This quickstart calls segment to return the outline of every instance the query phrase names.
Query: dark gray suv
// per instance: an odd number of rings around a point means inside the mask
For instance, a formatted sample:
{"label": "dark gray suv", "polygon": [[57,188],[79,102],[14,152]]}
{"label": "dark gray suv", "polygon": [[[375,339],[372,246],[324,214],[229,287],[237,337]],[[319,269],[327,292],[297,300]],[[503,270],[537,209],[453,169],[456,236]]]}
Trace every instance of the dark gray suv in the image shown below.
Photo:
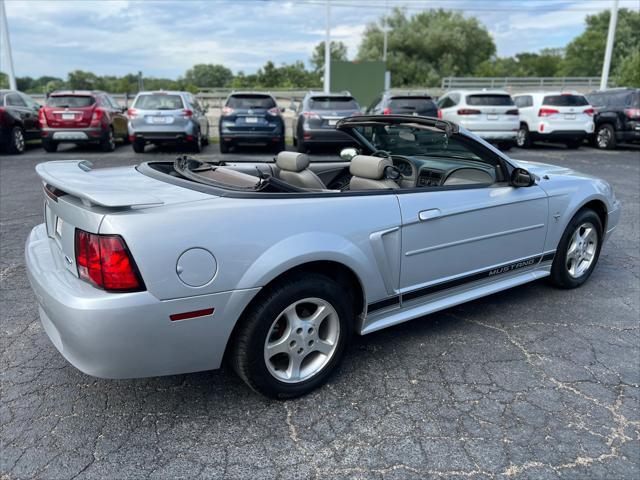
{"label": "dark gray suv", "polygon": [[308,92],[298,107],[292,125],[294,144],[299,152],[306,152],[317,146],[326,145],[339,147],[353,144],[353,139],[335,128],[337,122],[342,118],[359,114],[361,110],[359,104],[349,92],[336,93]]}

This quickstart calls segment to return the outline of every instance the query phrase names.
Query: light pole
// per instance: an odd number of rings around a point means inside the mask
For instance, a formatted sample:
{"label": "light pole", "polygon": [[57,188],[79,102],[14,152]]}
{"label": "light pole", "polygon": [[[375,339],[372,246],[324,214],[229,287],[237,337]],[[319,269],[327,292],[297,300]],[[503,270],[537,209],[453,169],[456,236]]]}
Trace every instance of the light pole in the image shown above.
{"label": "light pole", "polygon": [[613,5],[611,10],[609,26],[606,46],[603,66],[600,86],[600,90],[603,90],[607,88],[612,52],[614,43],[617,20],[618,6],[618,0],[614,0]]}
{"label": "light pole", "polygon": [[385,0],[385,13],[383,19],[383,61],[385,65],[384,90],[386,91],[390,89],[390,73],[388,69],[387,62],[388,38],[388,0]]}
{"label": "light pole", "polygon": [[324,92],[329,94],[330,90],[330,65],[331,53],[330,49],[331,45],[330,34],[330,5],[329,0],[326,0],[326,26],[325,49],[325,55],[324,78]]}
{"label": "light pole", "polygon": [[[16,90],[17,88],[12,55],[9,33],[4,0],[0,0],[0,44],[4,46],[6,61],[7,59],[8,69],[9,85],[11,90]],[[2,53],[0,52],[0,58]]]}

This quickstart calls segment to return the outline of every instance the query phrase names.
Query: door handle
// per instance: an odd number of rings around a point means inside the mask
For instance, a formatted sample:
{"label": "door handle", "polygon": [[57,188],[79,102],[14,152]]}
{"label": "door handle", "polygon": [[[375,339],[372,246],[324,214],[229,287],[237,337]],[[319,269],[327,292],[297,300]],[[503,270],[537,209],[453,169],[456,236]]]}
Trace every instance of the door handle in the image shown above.
{"label": "door handle", "polygon": [[424,210],[419,212],[419,220],[422,221],[426,221],[432,219],[438,218],[441,214],[440,210],[438,209],[427,209],[429,210]]}

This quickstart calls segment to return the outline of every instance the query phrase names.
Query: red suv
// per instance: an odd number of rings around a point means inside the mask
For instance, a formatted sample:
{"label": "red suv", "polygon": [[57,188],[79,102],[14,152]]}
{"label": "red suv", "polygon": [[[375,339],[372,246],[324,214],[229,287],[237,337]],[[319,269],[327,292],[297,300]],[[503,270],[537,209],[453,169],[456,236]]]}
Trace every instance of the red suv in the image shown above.
{"label": "red suv", "polygon": [[113,98],[101,91],[59,91],[51,94],[47,100],[46,105],[39,110],[39,119],[42,129],[42,146],[48,152],[56,152],[59,143],[95,143],[100,145],[103,151],[114,151],[116,138],[121,138],[126,144],[128,140],[127,118],[124,113],[126,109],[119,106]]}

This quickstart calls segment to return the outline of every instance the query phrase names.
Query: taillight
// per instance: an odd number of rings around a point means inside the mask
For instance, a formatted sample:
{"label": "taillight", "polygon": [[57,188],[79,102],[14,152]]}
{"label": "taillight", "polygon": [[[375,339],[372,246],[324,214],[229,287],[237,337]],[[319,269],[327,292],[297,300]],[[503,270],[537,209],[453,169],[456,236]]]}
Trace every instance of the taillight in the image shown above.
{"label": "taillight", "polygon": [[38,113],[38,117],[41,128],[45,128],[47,127],[47,123],[44,106],[43,108],[40,108]]}
{"label": "taillight", "polygon": [[593,116],[595,112],[593,108],[589,108],[585,110],[584,109],[583,113],[589,115],[589,116]]}
{"label": "taillight", "polygon": [[518,115],[519,113],[518,109],[510,109],[505,112],[507,116],[508,115]]}
{"label": "taillight", "polygon": [[459,109],[457,112],[458,115],[476,115],[481,113],[481,111],[480,110],[470,109]]}
{"label": "taillight", "polygon": [[267,113],[273,116],[276,116],[280,114],[280,111],[278,107],[275,107],[268,109]]}
{"label": "taillight", "polygon": [[6,118],[5,113],[5,109],[0,107],[0,126],[5,126],[5,122]]}
{"label": "taillight", "polygon": [[546,117],[554,114],[558,114],[560,112],[556,109],[548,108],[541,108],[538,113],[538,116],[541,117]]}
{"label": "taillight", "polygon": [[182,116],[185,118],[191,118],[193,115],[193,111],[190,109],[183,109],[182,112]]}
{"label": "taillight", "polygon": [[640,108],[627,108],[623,110],[625,114],[628,118],[636,118],[640,117]]}
{"label": "taillight", "polygon": [[302,114],[305,118],[310,119],[318,119],[320,118],[318,114],[314,112],[308,111],[303,111]]}
{"label": "taillight", "polygon": [[234,113],[234,109],[230,107],[226,106],[222,108],[222,115],[230,115]]}
{"label": "taillight", "polygon": [[99,108],[95,108],[91,120],[91,126],[96,127],[94,126],[99,126],[104,116],[104,110],[103,110]]}
{"label": "taillight", "polygon": [[75,247],[76,261],[79,277],[95,286],[111,291],[137,291],[144,290],[144,285],[133,260],[123,239],[118,235],[101,235],[89,233],[76,228],[75,235]]}
{"label": "taillight", "polygon": [[129,108],[127,111],[127,116],[131,119],[135,118],[138,116],[138,112],[137,110],[133,108]]}
{"label": "taillight", "polygon": [[443,117],[442,111],[443,110],[439,109],[437,111],[437,117],[438,119],[442,119]]}
{"label": "taillight", "polygon": [[392,112],[391,108],[387,107],[383,109],[382,114],[384,115],[388,115],[392,114]]}

